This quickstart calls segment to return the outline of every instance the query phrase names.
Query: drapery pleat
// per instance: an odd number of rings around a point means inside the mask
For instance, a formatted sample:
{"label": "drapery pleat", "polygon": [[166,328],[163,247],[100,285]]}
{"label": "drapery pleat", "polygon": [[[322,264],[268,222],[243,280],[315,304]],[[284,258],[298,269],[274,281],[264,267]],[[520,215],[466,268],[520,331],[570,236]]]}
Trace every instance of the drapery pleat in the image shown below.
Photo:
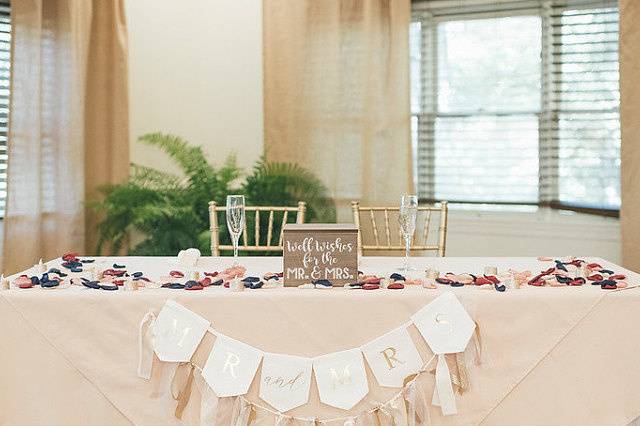
{"label": "drapery pleat", "polygon": [[48,259],[59,256],[63,251],[91,252],[94,247],[95,220],[91,213],[86,214],[86,202],[96,195],[96,187],[103,184],[121,182],[127,178],[129,166],[128,127],[128,103],[126,27],[124,16],[124,0],[22,0],[12,3],[12,72],[8,151],[7,205],[4,226],[3,269],[6,274],[30,266],[40,258]]}
{"label": "drapery pleat", "polygon": [[[264,104],[265,152],[268,160],[296,162],[310,169],[322,178],[341,208],[348,200],[357,199],[365,203],[398,204],[400,195],[413,189],[410,126],[409,30],[410,20],[410,0],[380,0],[372,1],[350,0],[264,0]],[[339,218],[350,220],[350,211],[339,209]]]}
{"label": "drapery pleat", "polygon": [[621,113],[621,199],[621,230],[623,262],[624,267],[640,272],[640,54],[640,3],[636,0],[620,0],[620,36],[619,40]]}

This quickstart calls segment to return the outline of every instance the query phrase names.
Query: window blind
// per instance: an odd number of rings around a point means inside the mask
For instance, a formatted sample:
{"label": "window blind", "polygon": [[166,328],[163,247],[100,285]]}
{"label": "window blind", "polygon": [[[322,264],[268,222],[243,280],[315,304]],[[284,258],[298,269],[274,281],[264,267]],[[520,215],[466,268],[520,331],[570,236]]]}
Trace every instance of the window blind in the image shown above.
{"label": "window blind", "polygon": [[7,174],[8,152],[7,146],[10,91],[11,49],[11,12],[9,1],[0,1],[0,217],[4,217],[7,188]]}
{"label": "window blind", "polygon": [[543,6],[543,38],[547,40],[544,55],[543,113],[541,119],[541,145],[540,160],[541,194],[543,202],[606,209],[618,209],[620,204],[620,137],[618,59],[618,12],[617,5],[601,1],[587,1],[579,6],[567,7],[561,3],[549,2]]}
{"label": "window blind", "polygon": [[610,1],[576,0],[533,1],[438,0],[414,4],[414,18],[411,28],[412,114],[417,190],[421,198],[429,200],[446,199],[453,202],[578,206],[612,209],[619,208],[619,137],[617,57],[617,7]]}

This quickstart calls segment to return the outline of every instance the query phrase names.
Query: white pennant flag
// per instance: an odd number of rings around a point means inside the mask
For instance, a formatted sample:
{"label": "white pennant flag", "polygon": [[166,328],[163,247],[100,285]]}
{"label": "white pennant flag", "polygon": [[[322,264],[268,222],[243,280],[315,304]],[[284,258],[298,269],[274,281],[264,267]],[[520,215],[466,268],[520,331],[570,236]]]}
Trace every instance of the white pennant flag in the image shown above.
{"label": "white pennant flag", "polygon": [[423,364],[423,361],[410,336],[405,326],[403,326],[392,331],[380,337],[373,341],[362,346],[362,351],[374,374],[378,382],[381,386],[392,387],[402,387],[407,376],[419,372]]}
{"label": "white pennant flag", "polygon": [[210,322],[181,305],[172,300],[167,300],[156,319],[153,325],[153,347],[159,359],[166,362],[189,362],[207,330],[210,325]]}
{"label": "white pennant flag", "polygon": [[475,329],[475,323],[466,311],[453,292],[448,291],[440,296],[412,316],[412,320],[434,353],[438,355],[438,362],[436,368],[436,387],[434,392],[433,403],[441,406],[444,415],[449,415],[457,412],[449,371],[444,356],[446,354],[463,352],[472,336]]}
{"label": "white pennant flag", "polygon": [[325,404],[346,410],[350,409],[360,401],[369,391],[367,379],[362,356],[362,352],[358,349],[346,350],[348,351],[337,352],[315,358],[313,363],[320,399]]}
{"label": "white pennant flag", "polygon": [[202,371],[202,375],[206,381],[218,397],[224,397],[241,395],[246,394],[256,372],[262,358],[262,352],[251,346],[231,338],[227,336],[219,335],[214,343],[212,350],[206,363]]}
{"label": "white pennant flag", "polygon": [[261,399],[268,403],[280,412],[285,412],[307,403],[309,398],[313,360],[310,358],[306,358],[294,356],[265,353],[261,370],[261,378],[259,395]]}

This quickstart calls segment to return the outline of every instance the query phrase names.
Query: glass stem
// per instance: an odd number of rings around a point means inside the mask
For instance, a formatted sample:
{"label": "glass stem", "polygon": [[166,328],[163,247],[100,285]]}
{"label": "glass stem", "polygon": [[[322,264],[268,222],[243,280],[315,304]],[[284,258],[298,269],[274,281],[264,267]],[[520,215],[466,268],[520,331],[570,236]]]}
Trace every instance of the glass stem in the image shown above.
{"label": "glass stem", "polygon": [[234,261],[237,261],[238,253],[239,239],[239,235],[234,235],[233,238],[233,243],[234,249],[233,247],[234,253]]}
{"label": "glass stem", "polygon": [[410,241],[411,241],[410,237],[406,236],[405,239],[405,270],[409,271],[409,264],[410,246]]}

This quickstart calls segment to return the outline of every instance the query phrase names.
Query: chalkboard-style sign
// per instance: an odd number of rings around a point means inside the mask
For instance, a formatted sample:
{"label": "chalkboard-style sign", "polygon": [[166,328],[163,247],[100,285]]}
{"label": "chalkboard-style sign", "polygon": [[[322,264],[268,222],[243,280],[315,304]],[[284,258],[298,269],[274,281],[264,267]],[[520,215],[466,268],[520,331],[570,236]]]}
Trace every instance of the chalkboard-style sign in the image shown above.
{"label": "chalkboard-style sign", "polygon": [[352,224],[287,224],[284,228],[283,245],[284,267],[284,286],[296,286],[320,279],[330,280],[335,287],[356,282],[358,277],[358,266],[357,227]]}

